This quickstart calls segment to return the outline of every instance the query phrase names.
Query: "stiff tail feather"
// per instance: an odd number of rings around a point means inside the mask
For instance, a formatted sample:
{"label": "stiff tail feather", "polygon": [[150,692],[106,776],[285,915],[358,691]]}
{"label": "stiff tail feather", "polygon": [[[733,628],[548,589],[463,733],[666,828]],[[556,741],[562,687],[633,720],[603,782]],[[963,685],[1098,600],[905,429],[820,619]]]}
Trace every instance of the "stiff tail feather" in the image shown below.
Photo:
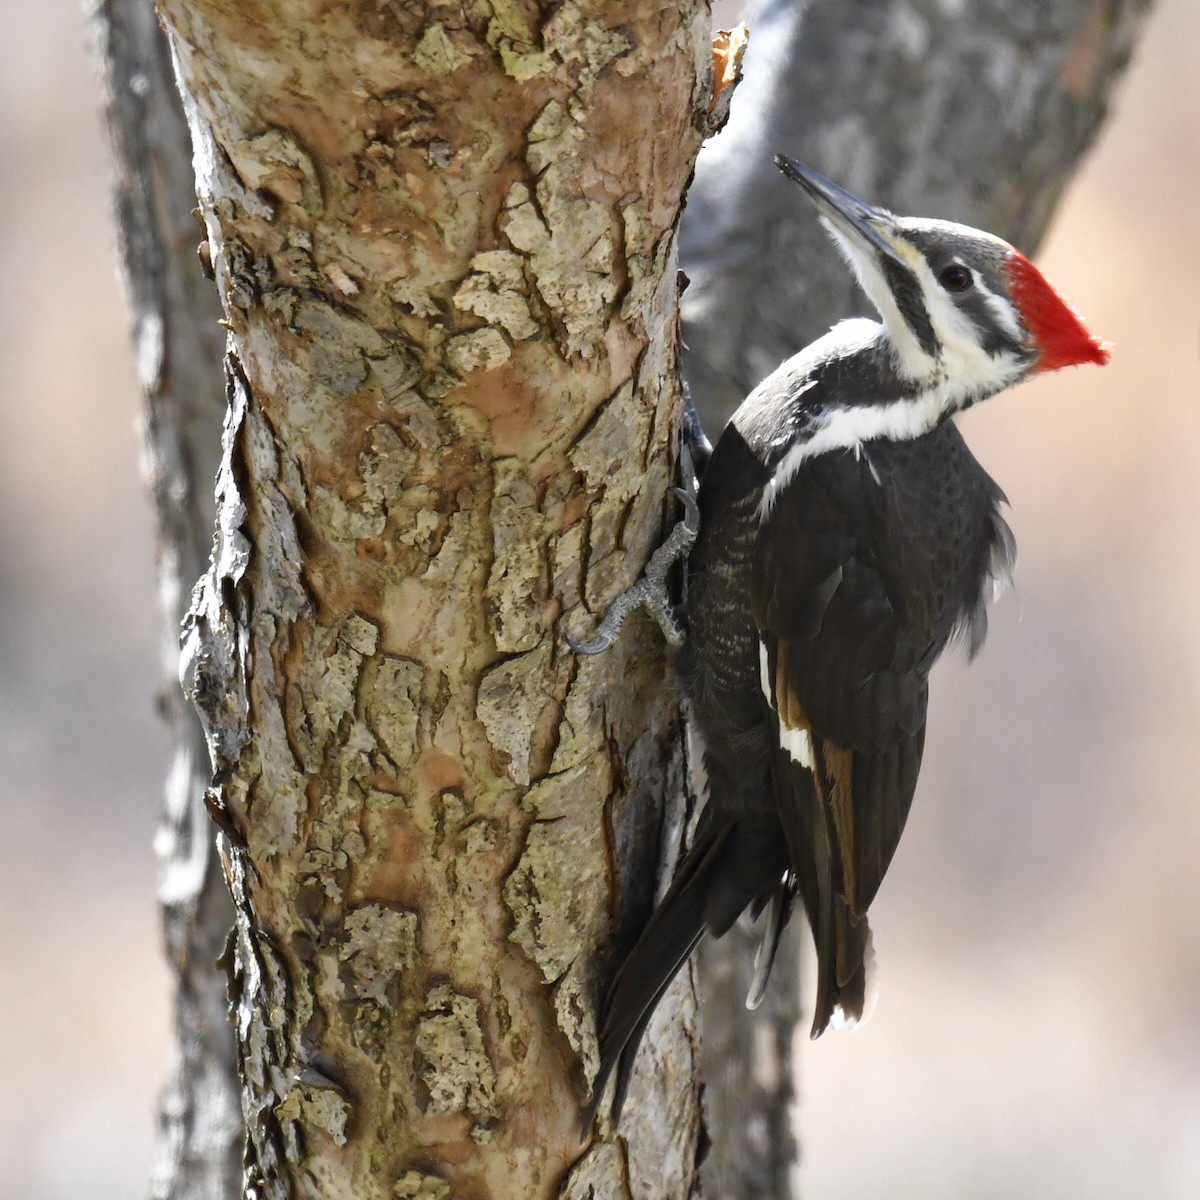
{"label": "stiff tail feather", "polygon": [[825,904],[821,930],[814,924],[818,961],[817,996],[810,1038],[816,1039],[827,1028],[855,1028],[869,1017],[874,1006],[875,992],[874,956],[871,931],[866,916],[855,917],[843,899],[836,895]]}
{"label": "stiff tail feather", "polygon": [[817,994],[810,1037],[816,1039],[829,1027],[853,1027],[869,1017],[874,998],[874,958],[871,946],[871,935],[866,915],[856,916],[843,894],[840,864],[830,849],[834,834],[824,806],[815,802],[806,810],[797,810],[794,804],[781,808],[795,880],[812,930],[817,958]]}
{"label": "stiff tail feather", "polygon": [[593,1095],[583,1114],[584,1129],[590,1128],[601,1102],[609,1076],[616,1070],[616,1085],[612,1109],[613,1121],[619,1119],[639,1042],[660,998],[704,934],[709,891],[725,860],[725,849],[734,826],[705,830],[703,820],[695,843],[684,858],[675,879],[616,974],[605,1000],[600,1035],[600,1066],[593,1084]]}
{"label": "stiff tail feather", "polygon": [[788,921],[795,885],[787,878],[771,895],[767,903],[764,923],[759,945],[755,955],[752,980],[745,1000],[745,1007],[752,1012],[761,1005],[775,960],[783,931]]}

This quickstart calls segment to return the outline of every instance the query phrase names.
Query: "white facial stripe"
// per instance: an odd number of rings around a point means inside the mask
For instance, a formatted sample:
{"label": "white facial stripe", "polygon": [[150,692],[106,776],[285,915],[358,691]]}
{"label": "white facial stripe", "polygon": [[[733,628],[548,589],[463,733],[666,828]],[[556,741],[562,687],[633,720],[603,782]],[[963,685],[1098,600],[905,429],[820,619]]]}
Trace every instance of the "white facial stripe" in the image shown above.
{"label": "white facial stripe", "polygon": [[[944,372],[930,387],[913,397],[878,405],[866,405],[830,410],[808,438],[793,445],[778,463],[758,505],[759,519],[766,520],[779,496],[807,460],[823,453],[850,450],[857,452],[862,444],[876,439],[909,440],[929,434],[947,416],[972,398],[992,394],[1019,380],[1025,368],[1016,356],[1007,353],[992,358],[971,339],[946,340],[943,358]],[[969,320],[956,310],[953,315],[960,322]]]}
{"label": "white facial stripe", "polygon": [[872,257],[866,256],[831,223],[822,218],[843,256],[852,269],[862,288],[883,319],[889,336],[889,341],[896,355],[898,368],[902,375],[911,379],[922,379],[931,375],[938,367],[937,359],[927,354],[899,311],[892,292]]}
{"label": "white facial stripe", "polygon": [[[939,389],[943,392],[948,411],[958,408],[967,400],[1001,390],[1019,378],[1024,369],[1014,354],[1005,353],[994,357],[980,345],[978,331],[969,316],[960,310],[949,294],[938,284],[924,259],[920,258],[914,266],[927,302],[930,320],[942,348]],[[1013,330],[1015,337],[1019,338],[1015,315],[1002,298],[989,291],[981,282],[977,272],[973,272],[976,287],[984,294],[987,305],[1002,325]]]}
{"label": "white facial stripe", "polygon": [[1012,304],[988,289],[976,273],[975,278],[975,288],[981,294],[990,313],[996,321],[1015,342],[1020,343],[1024,336],[1020,323]]}
{"label": "white facial stripe", "polygon": [[802,727],[795,729],[788,728],[780,723],[780,745],[793,761],[799,765],[811,771],[813,767],[812,743],[808,730]]}
{"label": "white facial stripe", "polygon": [[[873,405],[861,405],[824,412],[804,440],[793,441],[777,465],[758,503],[759,520],[767,520],[777,499],[807,460],[825,453],[851,450],[858,452],[863,444],[876,439],[911,440],[932,432],[941,421],[970,402],[993,394],[1020,380],[1027,366],[1014,353],[989,354],[979,343],[976,327],[936,280],[923,256],[900,236],[891,238],[917,277],[941,351],[937,357],[927,355],[899,311],[893,295],[872,256],[859,251],[852,240],[822,216],[839,249],[883,319],[887,339],[901,374],[924,385],[910,398]],[[848,351],[871,340],[872,323],[857,319],[835,327],[827,336],[786,362],[760,386],[762,398],[772,395],[779,377],[790,373],[800,378],[843,341]],[[988,289],[974,272],[976,285],[996,322],[1019,341],[1021,334],[1018,318],[1008,301]],[[794,402],[815,380],[794,391]]]}

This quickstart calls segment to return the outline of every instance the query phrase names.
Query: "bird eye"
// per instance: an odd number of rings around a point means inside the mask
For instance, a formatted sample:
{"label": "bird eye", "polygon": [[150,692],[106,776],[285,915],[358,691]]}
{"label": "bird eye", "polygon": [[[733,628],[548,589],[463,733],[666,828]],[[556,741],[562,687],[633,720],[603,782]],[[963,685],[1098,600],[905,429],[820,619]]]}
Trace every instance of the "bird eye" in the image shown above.
{"label": "bird eye", "polygon": [[960,293],[969,290],[975,281],[970,269],[959,263],[954,263],[943,269],[939,277],[940,284],[948,291],[954,293]]}

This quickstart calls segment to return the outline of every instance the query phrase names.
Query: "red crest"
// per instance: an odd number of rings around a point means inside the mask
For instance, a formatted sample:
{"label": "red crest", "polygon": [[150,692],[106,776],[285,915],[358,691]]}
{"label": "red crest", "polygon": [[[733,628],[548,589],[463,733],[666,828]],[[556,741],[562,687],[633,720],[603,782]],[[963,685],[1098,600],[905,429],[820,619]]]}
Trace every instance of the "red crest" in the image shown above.
{"label": "red crest", "polygon": [[1078,316],[1052,287],[1034,264],[1018,251],[1013,250],[1007,266],[1012,297],[1040,353],[1032,371],[1041,373],[1088,362],[1103,364],[1107,362],[1110,354],[1109,347],[1089,333]]}

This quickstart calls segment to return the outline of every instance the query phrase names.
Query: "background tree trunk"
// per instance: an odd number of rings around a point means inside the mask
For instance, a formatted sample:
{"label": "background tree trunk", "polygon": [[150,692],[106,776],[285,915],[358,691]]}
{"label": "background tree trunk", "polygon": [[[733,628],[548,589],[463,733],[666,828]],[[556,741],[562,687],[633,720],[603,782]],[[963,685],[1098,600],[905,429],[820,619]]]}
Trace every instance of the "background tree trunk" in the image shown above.
{"label": "background tree trunk", "polygon": [[158,1153],[152,1188],[155,1200],[230,1200],[240,1189],[243,1129],[224,971],[216,966],[232,928],[233,911],[202,798],[211,774],[202,726],[178,683],[179,633],[192,587],[208,564],[214,517],[213,487],[219,455],[222,414],[220,304],[211,283],[204,278],[195,251],[203,232],[193,216],[195,189],[188,132],[174,81],[167,43],[148,0],[102,0],[92,17],[104,73],[107,123],[115,167],[115,208],[124,272],[133,318],[133,337],[144,408],[144,461],[157,515],[159,594],[163,617],[161,706],[176,746],[156,845],[163,863],[160,897],[167,958],[176,980],[174,1011],[177,1058],[161,1101]]}
{"label": "background tree trunk", "polygon": [[686,1196],[695,1175],[697,1112],[691,979],[682,979],[649,1035],[622,1130],[582,1144],[577,1113],[596,1061],[594,1011],[613,945],[645,919],[660,846],[678,842],[682,769],[677,700],[664,680],[661,643],[642,625],[602,660],[579,662],[561,644],[567,623],[583,633],[661,537],[678,407],[674,228],[705,120],[710,72],[706,14],[683,4],[565,4],[539,25],[523,8],[166,2],[161,6],[176,54],[207,230],[230,335],[215,561],[195,598],[184,658],[217,772],[208,803],[219,821],[235,906],[234,1005],[247,1132],[248,1196]]}
{"label": "background tree trunk", "polygon": [[[692,283],[682,297],[686,347],[683,370],[706,427],[714,438],[733,410],[760,379],[842,317],[866,311],[857,286],[796,188],[772,166],[777,151],[812,165],[859,196],[904,214],[938,216],[989,229],[1031,252],[1038,246],[1068,180],[1097,133],[1150,6],[1150,0],[1024,0],[1002,5],[976,0],[950,5],[934,0],[765,0],[746,15],[752,34],[729,125],[700,155],[681,234],[681,258]],[[704,945],[701,954],[706,1095],[712,1151],[705,1165],[708,1200],[776,1200],[789,1194],[795,1149],[789,1112],[796,1093],[793,1035],[799,1018],[800,934],[784,938],[764,1004],[753,1014],[743,1008],[756,939],[740,928],[724,941]]]}

